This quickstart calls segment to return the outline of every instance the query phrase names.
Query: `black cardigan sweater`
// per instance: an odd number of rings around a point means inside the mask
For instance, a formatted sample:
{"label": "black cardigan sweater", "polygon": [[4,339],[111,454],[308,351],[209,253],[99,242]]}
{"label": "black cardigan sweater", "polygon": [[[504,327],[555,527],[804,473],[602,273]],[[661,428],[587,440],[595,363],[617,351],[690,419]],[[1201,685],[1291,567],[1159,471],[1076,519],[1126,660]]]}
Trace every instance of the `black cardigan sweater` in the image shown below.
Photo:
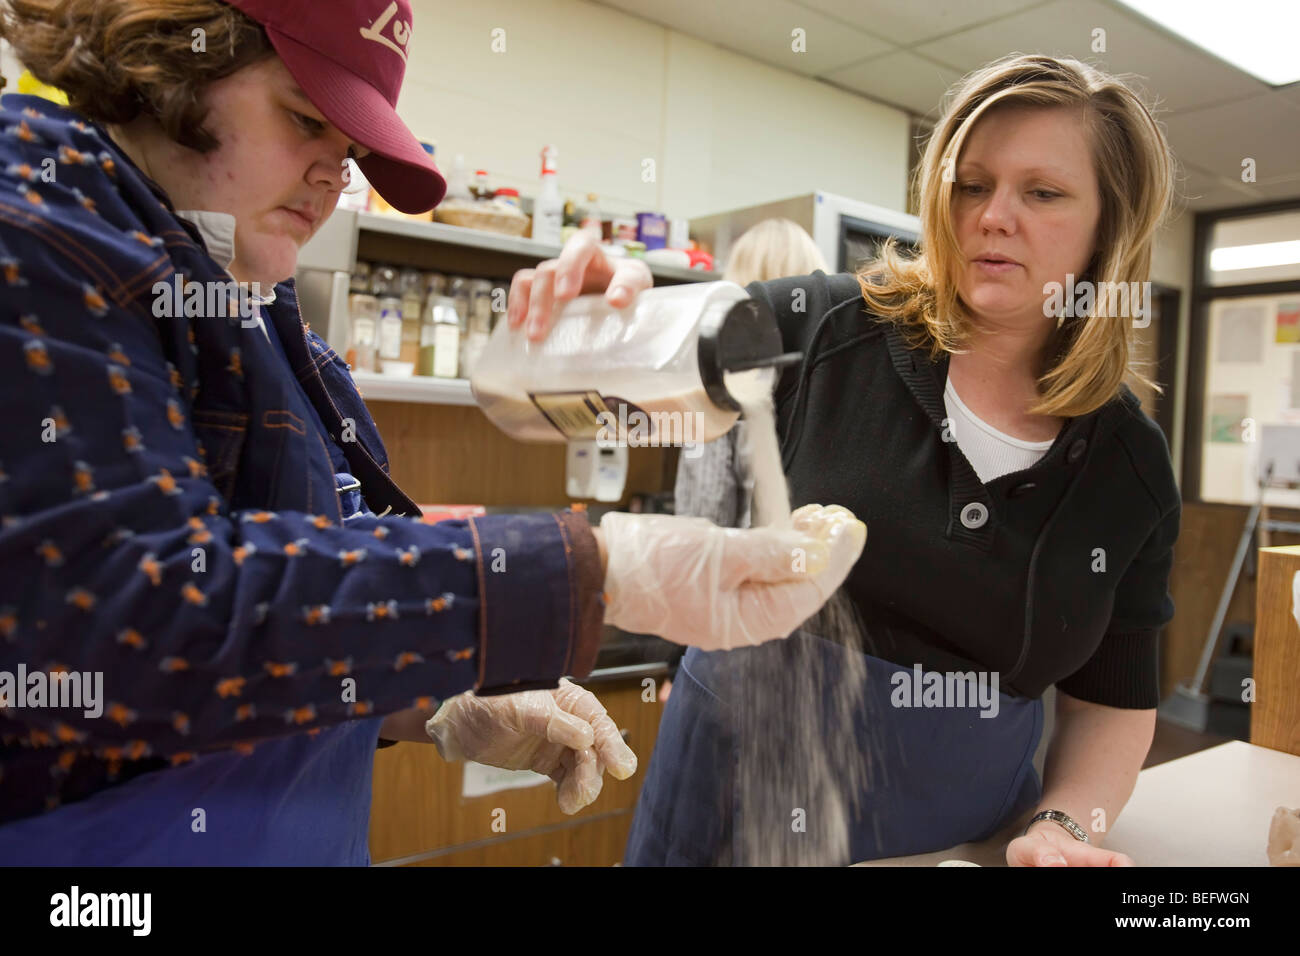
{"label": "black cardigan sweater", "polygon": [[933,363],[924,351],[908,349],[896,327],[868,315],[854,276],[816,274],[749,285],[749,293],[767,303],[778,317],[786,350],[804,352],[804,362],[786,369],[776,387],[777,420],[793,507],[812,502],[845,505],[868,525],[867,546],[845,585],[865,625],[866,652],[894,663],[941,671],[993,670],[1007,694],[1036,698],[1051,684],[1082,700],[1123,708],[1154,708],[1158,702],[1157,636],[1174,612],[1167,585],[1180,521],[1180,499],[1164,435],[1126,386],[1106,405],[1087,416],[1068,420],[1049,451],[1032,467],[982,483],[954,440],[944,441],[946,355]]}

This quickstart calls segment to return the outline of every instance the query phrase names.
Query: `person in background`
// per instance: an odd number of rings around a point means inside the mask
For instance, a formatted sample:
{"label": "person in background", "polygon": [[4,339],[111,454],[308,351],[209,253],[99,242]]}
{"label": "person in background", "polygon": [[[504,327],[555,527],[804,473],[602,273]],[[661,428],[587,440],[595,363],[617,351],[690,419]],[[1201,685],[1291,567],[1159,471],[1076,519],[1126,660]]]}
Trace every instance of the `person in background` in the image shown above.
{"label": "person in background", "polygon": [[[753,478],[745,455],[747,423],[742,418],[725,436],[703,446],[697,457],[680,456],[674,490],[674,510],[676,514],[703,517],[722,527],[749,528]],[[810,235],[793,220],[771,217],[746,230],[730,249],[723,279],[741,285],[827,270],[827,264]],[[669,662],[670,674],[661,684],[658,694],[660,702],[668,701],[677,667],[686,649],[674,649]]]}
{"label": "person in background", "polygon": [[[783,637],[829,597],[862,551],[863,530],[840,509],[808,509],[795,529],[742,533],[672,516],[615,515],[593,530],[582,513],[499,515],[429,525],[390,476],[384,445],[344,363],[299,315],[292,278],[299,251],[335,208],[351,158],[395,208],[416,213],[439,203],[446,182],[395,111],[412,31],[407,0],[14,0],[0,7],[0,33],[38,80],[66,92],[69,105],[22,94],[0,99],[0,373],[5,383],[6,424],[0,443],[0,675],[79,676],[97,700],[25,703],[5,694],[0,712],[0,862],[43,865],[192,864],[365,865],[372,767],[380,740],[436,741],[442,753],[550,774],[566,813],[595,800],[605,770],[626,778],[636,762],[595,697],[560,677],[591,673],[604,622],[677,640],[695,640],[694,620],[711,621],[704,640],[717,648]],[[613,264],[590,245],[565,250],[587,289],[626,306],[646,271],[643,263]],[[805,574],[790,570],[792,548],[817,550],[825,560]]]}

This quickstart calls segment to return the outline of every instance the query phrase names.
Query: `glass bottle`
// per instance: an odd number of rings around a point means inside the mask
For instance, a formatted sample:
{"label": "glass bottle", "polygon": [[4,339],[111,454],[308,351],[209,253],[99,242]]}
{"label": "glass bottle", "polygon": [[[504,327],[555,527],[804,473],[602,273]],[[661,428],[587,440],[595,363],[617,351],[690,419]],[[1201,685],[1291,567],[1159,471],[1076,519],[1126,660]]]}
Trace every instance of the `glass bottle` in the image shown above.
{"label": "glass bottle", "polygon": [[401,307],[402,323],[400,360],[414,365],[418,359],[421,320],[424,298],[424,278],[420,272],[412,268],[404,268],[399,275],[399,286],[401,293]]}
{"label": "glass bottle", "polygon": [[394,266],[385,264],[372,265],[370,281],[370,293],[378,298],[398,295],[398,272]]}
{"label": "glass bottle", "polygon": [[393,296],[389,296],[379,299],[378,343],[380,360],[400,361],[401,354],[402,321],[401,300]]}
{"label": "glass bottle", "polygon": [[350,328],[350,336],[345,360],[353,370],[368,372],[376,372],[378,301],[372,296],[365,293],[349,296]]}
{"label": "glass bottle", "polygon": [[454,300],[446,296],[432,296],[427,300],[421,331],[419,374],[443,378],[456,378],[459,372],[460,320]]}

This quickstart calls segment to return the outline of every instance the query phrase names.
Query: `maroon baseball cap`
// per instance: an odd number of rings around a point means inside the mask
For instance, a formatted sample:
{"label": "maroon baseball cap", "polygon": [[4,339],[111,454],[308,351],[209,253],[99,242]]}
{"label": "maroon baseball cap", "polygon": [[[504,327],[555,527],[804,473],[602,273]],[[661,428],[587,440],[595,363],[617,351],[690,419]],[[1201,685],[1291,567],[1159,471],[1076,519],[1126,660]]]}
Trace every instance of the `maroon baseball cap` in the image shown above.
{"label": "maroon baseball cap", "polygon": [[424,212],[441,202],[446,190],[446,181],[420,143],[398,115],[395,108],[406,66],[408,45],[412,31],[412,13],[407,0],[225,0],[262,25],[277,53],[309,99],[334,126],[371,152],[356,162],[375,189],[395,208],[406,213]]}

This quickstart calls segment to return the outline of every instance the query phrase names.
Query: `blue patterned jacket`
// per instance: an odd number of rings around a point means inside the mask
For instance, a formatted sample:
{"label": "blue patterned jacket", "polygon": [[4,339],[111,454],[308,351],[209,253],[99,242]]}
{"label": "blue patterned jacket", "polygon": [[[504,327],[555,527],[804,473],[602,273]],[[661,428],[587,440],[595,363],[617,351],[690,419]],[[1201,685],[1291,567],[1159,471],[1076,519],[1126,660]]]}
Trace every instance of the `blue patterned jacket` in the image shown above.
{"label": "blue patterned jacket", "polygon": [[[0,377],[5,396],[0,449],[0,823],[54,810],[152,770],[166,774],[215,750],[254,761],[267,742],[423,705],[475,687],[482,694],[552,686],[561,675],[585,676],[593,664],[602,619],[599,560],[585,516],[571,512],[421,523],[418,508],[391,480],[383,444],[342,360],[301,321],[292,282],[282,283],[261,315],[282,349],[220,295],[230,277],[206,252],[198,233],[99,127],[70,110],[30,96],[6,96],[0,106]],[[22,671],[26,690],[102,674],[102,713],[19,698],[15,682]],[[331,455],[341,451],[376,517],[345,518]],[[166,298],[178,283],[206,292],[180,308]]]}

